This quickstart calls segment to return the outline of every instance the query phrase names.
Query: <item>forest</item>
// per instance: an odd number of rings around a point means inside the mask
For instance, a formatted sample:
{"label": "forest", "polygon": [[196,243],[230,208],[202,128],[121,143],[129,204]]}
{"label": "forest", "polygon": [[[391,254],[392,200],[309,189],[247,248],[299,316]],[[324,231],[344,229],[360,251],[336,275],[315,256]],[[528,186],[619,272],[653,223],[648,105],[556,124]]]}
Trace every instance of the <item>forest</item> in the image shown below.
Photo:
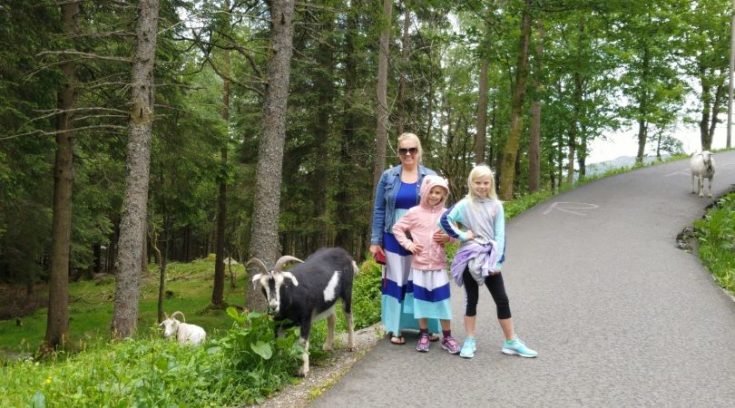
{"label": "forest", "polygon": [[[635,130],[638,162],[647,152],[682,153],[682,145],[672,134],[681,123],[699,125],[701,147],[707,150],[728,109],[731,3],[727,0],[492,0],[309,1],[273,0],[65,0],[0,0],[0,281],[31,293],[39,283],[49,287],[48,346],[62,344],[67,323],[68,283],[100,274],[116,274],[114,332],[120,338],[134,334],[140,270],[150,262],[189,261],[215,254],[213,305],[223,304],[224,258],[243,260],[255,255],[272,263],[279,254],[306,255],[323,246],[341,246],[361,260],[367,250],[375,180],[385,168],[396,164],[396,137],[403,132],[415,132],[423,143],[425,164],[449,178],[452,201],[466,194],[465,178],[474,163],[487,163],[497,172],[500,197],[507,202],[536,191],[555,191],[585,174],[589,143],[619,129]],[[4,304],[2,320],[20,313]]]}

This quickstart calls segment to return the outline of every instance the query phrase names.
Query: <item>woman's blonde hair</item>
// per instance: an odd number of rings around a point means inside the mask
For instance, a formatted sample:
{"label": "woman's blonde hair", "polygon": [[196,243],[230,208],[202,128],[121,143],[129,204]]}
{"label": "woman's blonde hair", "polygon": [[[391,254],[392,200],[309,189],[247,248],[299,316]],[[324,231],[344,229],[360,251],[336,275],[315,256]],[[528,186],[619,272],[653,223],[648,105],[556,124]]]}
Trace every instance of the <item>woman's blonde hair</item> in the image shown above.
{"label": "woman's blonde hair", "polygon": [[471,200],[482,198],[475,195],[473,187],[473,181],[479,178],[487,177],[490,181],[490,188],[488,194],[488,198],[497,199],[497,194],[495,184],[494,174],[488,165],[481,164],[475,166],[470,172],[468,178],[468,188],[469,188],[467,197]]}
{"label": "woman's blonde hair", "polygon": [[421,163],[422,159],[423,152],[421,142],[417,135],[409,132],[405,132],[398,136],[397,143],[398,141],[397,149],[400,148],[401,142],[407,141],[411,141],[415,142],[418,149],[418,153],[416,159],[417,163]]}

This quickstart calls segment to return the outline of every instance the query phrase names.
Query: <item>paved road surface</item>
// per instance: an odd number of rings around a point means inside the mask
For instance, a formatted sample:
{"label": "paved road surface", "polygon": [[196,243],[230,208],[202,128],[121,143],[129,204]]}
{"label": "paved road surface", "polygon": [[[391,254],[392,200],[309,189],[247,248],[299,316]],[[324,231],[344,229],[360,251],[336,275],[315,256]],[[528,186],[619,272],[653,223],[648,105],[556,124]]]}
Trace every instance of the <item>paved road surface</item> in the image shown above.
{"label": "paved road surface", "polygon": [[[409,336],[405,347],[382,342],[331,389],[311,405],[317,407],[519,407],[735,407],[735,302],[719,289],[694,255],[675,248],[675,236],[701,214],[712,200],[692,195],[687,159],[607,178],[555,197],[510,221],[507,226],[507,260],[504,275],[517,331],[526,342],[541,354],[534,360],[500,354],[502,335],[496,320],[494,305],[487,290],[481,294],[478,310],[478,352],[472,361],[446,354],[435,342],[427,355],[414,351],[415,336]],[[735,152],[716,154],[715,196],[729,190],[735,182]],[[452,287],[455,336],[462,338],[463,289]]]}

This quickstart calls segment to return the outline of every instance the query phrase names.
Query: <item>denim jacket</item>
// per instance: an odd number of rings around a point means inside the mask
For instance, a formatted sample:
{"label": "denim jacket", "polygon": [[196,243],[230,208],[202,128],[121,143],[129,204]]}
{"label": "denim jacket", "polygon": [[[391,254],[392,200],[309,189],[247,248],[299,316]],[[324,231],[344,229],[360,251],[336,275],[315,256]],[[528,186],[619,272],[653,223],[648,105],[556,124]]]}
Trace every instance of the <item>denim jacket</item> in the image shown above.
{"label": "denim jacket", "polygon": [[[400,188],[401,179],[400,178],[402,168],[401,164],[384,171],[376,187],[374,205],[372,219],[371,244],[382,244],[383,232],[391,232],[394,221],[394,217],[396,196]],[[419,176],[417,184],[417,198],[419,195],[419,190],[425,175],[436,175],[435,171],[421,165],[419,165]]]}

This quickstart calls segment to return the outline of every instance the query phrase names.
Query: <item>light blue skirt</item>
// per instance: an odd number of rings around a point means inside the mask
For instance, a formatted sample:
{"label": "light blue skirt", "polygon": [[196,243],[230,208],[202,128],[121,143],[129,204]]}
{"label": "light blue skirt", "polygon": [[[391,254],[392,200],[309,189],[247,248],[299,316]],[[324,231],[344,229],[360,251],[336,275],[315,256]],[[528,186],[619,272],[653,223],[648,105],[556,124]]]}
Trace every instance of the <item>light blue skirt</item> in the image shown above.
{"label": "light blue skirt", "polygon": [[413,313],[415,318],[428,318],[446,320],[451,320],[452,316],[450,297],[450,285],[447,270],[424,270],[412,269],[409,279],[413,284]]}
{"label": "light blue skirt", "polygon": [[[416,309],[416,302],[414,296],[414,283],[411,277],[411,254],[403,249],[391,234],[385,233],[384,238],[384,248],[386,256],[386,264],[383,268],[381,309],[381,320],[386,331],[395,334],[400,333],[404,330],[418,330],[419,328],[415,313]],[[428,319],[428,330],[433,333],[441,333],[441,327],[437,319]]]}

